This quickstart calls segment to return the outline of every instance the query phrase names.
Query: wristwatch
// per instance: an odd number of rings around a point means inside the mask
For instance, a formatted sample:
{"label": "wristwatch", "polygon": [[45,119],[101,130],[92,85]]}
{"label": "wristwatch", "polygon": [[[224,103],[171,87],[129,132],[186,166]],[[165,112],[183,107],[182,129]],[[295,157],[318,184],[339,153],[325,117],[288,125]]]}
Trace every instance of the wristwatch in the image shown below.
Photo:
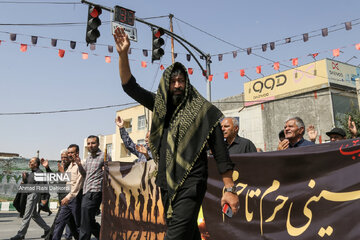
{"label": "wristwatch", "polygon": [[230,192],[234,194],[236,194],[236,187],[234,186],[228,188],[224,188],[224,192]]}

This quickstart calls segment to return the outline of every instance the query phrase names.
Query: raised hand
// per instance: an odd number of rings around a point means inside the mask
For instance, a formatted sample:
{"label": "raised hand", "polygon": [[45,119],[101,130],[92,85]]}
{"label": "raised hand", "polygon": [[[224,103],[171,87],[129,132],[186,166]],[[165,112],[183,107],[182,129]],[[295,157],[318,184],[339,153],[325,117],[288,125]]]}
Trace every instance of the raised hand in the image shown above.
{"label": "raised hand", "polygon": [[120,128],[123,128],[124,126],[124,121],[123,120],[119,115],[115,120],[116,125]]}
{"label": "raised hand", "polygon": [[114,35],[114,39],[116,44],[116,48],[119,55],[126,54],[127,54],[130,46],[130,42],[127,34],[125,33],[124,28],[120,28],[118,27],[115,31]]}
{"label": "raised hand", "polygon": [[147,148],[145,146],[141,145],[137,144],[139,145],[136,145],[136,150],[140,153],[144,154],[147,159],[149,159],[149,156]]}
{"label": "raised hand", "polygon": [[307,129],[307,131],[310,141],[315,142],[317,137],[318,133],[315,129],[316,128],[312,125],[310,125]]}
{"label": "raised hand", "polygon": [[43,167],[44,166],[46,168],[50,167],[49,166],[49,163],[47,159],[41,158],[40,161]]}
{"label": "raised hand", "polygon": [[352,121],[351,117],[349,114],[348,123],[348,128],[351,133],[353,138],[357,137],[357,129],[354,121]]}
{"label": "raised hand", "polygon": [[57,165],[58,165],[58,171],[62,173],[65,172],[63,162],[59,163],[59,161]]}

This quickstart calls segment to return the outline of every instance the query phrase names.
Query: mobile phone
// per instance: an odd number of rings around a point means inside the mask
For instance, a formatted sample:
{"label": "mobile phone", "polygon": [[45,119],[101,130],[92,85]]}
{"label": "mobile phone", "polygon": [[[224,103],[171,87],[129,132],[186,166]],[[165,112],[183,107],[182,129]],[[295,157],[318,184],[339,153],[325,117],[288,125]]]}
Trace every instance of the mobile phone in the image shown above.
{"label": "mobile phone", "polygon": [[222,208],[222,212],[228,217],[231,218],[233,215],[233,213],[230,206],[228,204],[224,204]]}

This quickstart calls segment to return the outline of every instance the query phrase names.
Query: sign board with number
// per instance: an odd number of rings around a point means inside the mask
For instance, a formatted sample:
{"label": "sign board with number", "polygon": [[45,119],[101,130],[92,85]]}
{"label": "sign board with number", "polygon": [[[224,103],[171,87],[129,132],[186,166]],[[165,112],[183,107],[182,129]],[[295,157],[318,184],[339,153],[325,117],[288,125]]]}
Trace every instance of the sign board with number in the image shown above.
{"label": "sign board with number", "polygon": [[117,27],[122,27],[128,36],[130,41],[131,40],[137,42],[137,29],[132,27],[130,27],[124,24],[122,24],[118,22],[112,21],[111,25],[112,29],[112,31],[113,35]]}
{"label": "sign board with number", "polygon": [[137,41],[137,30],[134,26],[135,20],[135,11],[121,7],[122,6],[115,6],[114,8],[114,12],[112,21],[111,26],[113,35],[115,30],[118,27],[123,27],[125,31],[129,37],[129,39],[133,41]]}

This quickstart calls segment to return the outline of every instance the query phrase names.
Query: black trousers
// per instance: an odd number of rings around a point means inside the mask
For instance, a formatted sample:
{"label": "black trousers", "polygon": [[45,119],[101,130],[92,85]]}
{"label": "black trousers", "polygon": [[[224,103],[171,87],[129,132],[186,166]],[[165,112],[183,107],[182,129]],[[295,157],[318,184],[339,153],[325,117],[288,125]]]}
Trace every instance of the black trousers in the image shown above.
{"label": "black trousers", "polygon": [[[164,240],[201,240],[201,235],[199,231],[197,222],[199,210],[206,191],[206,182],[202,182],[193,184],[191,186],[183,187],[179,189],[175,199],[172,204],[173,212],[171,219],[166,218],[167,230]],[[165,217],[166,217],[166,213],[169,206],[168,197],[168,192],[164,190],[161,190],[163,204]]]}
{"label": "black trousers", "polygon": [[[76,226],[78,230],[80,226],[80,218],[81,220],[80,209],[82,193],[80,192],[77,197],[71,200],[68,204],[69,205],[64,205],[60,207],[59,213],[55,221],[55,226],[53,234],[53,240],[60,240],[67,222],[72,218],[75,220]],[[78,234],[75,234],[75,238],[76,236]]]}
{"label": "black trousers", "polygon": [[100,231],[100,224],[96,222],[95,217],[100,207],[102,199],[102,192],[88,192],[82,196],[81,211],[81,218],[80,235],[79,239],[82,240],[90,240],[91,234],[92,234],[98,239],[99,239]]}

